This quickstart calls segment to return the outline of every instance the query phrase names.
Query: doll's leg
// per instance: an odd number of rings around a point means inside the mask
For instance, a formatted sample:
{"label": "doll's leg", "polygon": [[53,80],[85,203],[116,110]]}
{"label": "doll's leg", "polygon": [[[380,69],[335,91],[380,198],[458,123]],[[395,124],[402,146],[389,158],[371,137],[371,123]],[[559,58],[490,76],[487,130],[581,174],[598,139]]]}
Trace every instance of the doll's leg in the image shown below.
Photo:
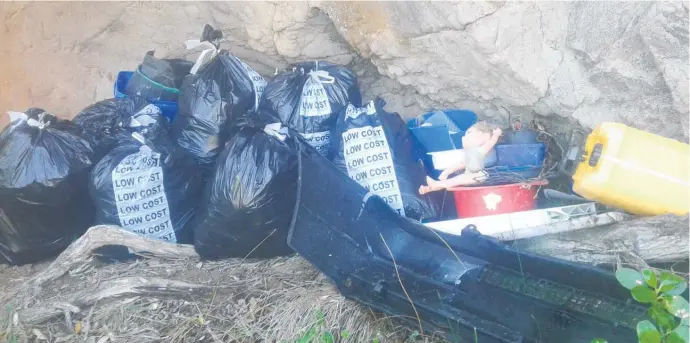
{"label": "doll's leg", "polygon": [[465,173],[446,180],[438,181],[434,180],[427,176],[427,186],[421,186],[419,190],[419,194],[424,194],[435,191],[461,186],[473,185],[482,182],[486,180],[487,176],[484,171],[479,171],[481,172],[469,174]]}
{"label": "doll's leg", "polygon": [[464,150],[463,149],[459,149],[460,153],[457,158],[459,159],[450,167],[446,169],[444,169],[437,179],[441,180],[445,180],[451,175],[454,173],[464,170],[466,166]]}

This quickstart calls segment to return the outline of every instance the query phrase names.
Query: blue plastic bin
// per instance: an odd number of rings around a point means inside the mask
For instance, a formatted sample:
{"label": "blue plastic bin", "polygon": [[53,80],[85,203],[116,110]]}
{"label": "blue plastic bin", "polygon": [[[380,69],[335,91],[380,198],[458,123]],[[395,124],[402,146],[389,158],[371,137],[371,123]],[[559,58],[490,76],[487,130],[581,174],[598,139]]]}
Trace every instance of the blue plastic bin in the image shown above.
{"label": "blue plastic bin", "polygon": [[448,131],[448,128],[444,126],[427,126],[423,127],[419,127],[410,129],[416,150],[423,151],[424,153],[451,150],[455,149],[455,146]]}
{"label": "blue plastic bin", "polygon": [[543,165],[545,153],[545,143],[535,143],[533,144],[508,144],[496,145],[495,148],[497,156],[497,166],[510,167],[537,166]]}
{"label": "blue plastic bin", "polygon": [[[463,148],[461,139],[464,135],[465,131],[477,121],[477,117],[474,112],[466,110],[444,110],[426,113],[408,121],[408,128],[410,131],[417,159],[422,161],[428,174],[434,176],[440,172],[434,170],[431,158],[427,153]],[[425,124],[430,124],[430,126],[421,126]]]}
{"label": "blue plastic bin", "polygon": [[[464,136],[465,131],[477,121],[477,117],[474,112],[467,110],[445,110],[439,111],[429,112],[407,122],[413,137],[419,145],[417,148],[425,154],[429,152],[443,151],[455,148],[462,148],[461,138]],[[445,127],[445,134],[439,135],[438,127]],[[448,148],[446,136],[450,137],[449,138],[454,147]],[[421,126],[425,124],[430,124],[430,126]]]}
{"label": "blue plastic bin", "polygon": [[452,141],[455,148],[460,150],[463,146],[462,139],[464,136],[466,131],[462,130],[457,132],[450,134],[451,141]]}
{"label": "blue plastic bin", "polygon": [[429,124],[433,126],[444,126],[448,128],[449,132],[454,132],[465,131],[477,121],[476,113],[466,110],[438,110],[440,111],[429,112],[417,118],[416,118],[418,126],[425,124]]}
{"label": "blue plastic bin", "polygon": [[[120,71],[117,76],[114,86],[114,94],[115,98],[123,98],[128,96],[124,92],[125,89],[134,72],[132,71]],[[173,121],[178,112],[178,103],[170,101],[163,101],[149,100],[149,104],[150,103],[158,107],[161,111],[164,116],[171,122]]]}

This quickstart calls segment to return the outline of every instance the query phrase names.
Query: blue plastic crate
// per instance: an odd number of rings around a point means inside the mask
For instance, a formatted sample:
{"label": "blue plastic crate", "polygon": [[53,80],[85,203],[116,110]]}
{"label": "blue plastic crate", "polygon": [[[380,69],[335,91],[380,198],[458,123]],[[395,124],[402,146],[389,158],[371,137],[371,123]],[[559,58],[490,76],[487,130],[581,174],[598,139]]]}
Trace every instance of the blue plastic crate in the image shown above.
{"label": "blue plastic crate", "polygon": [[455,149],[455,146],[449,134],[447,126],[425,126],[423,127],[410,128],[413,142],[415,145],[416,150],[425,153],[443,151]]}
{"label": "blue plastic crate", "polygon": [[[120,71],[117,76],[114,86],[114,94],[115,98],[124,98],[128,96],[124,92],[125,89],[134,72],[132,71]],[[149,100],[149,104],[150,103],[158,107],[161,111],[163,115],[171,122],[173,121],[179,110],[177,102],[169,101],[165,101]]]}
{"label": "blue plastic crate", "polygon": [[410,120],[407,124],[411,134],[416,158],[422,161],[428,174],[433,175],[439,173],[434,168],[430,157],[428,153],[462,148],[462,143],[461,139],[464,135],[465,131],[477,121],[477,117],[474,112],[466,110],[445,110],[439,111],[429,112]]}
{"label": "blue plastic crate", "polygon": [[447,110],[429,112],[415,118],[408,122],[408,128],[420,127],[424,124],[431,124],[431,126],[444,126],[448,128],[450,132],[466,131],[470,127],[477,121],[477,117],[474,112],[467,110],[459,110],[449,109]]}
{"label": "blue plastic crate", "polygon": [[497,166],[510,167],[539,166],[543,165],[546,147],[544,143],[535,143],[533,144],[506,144],[496,145],[495,148],[497,155]]}
{"label": "blue plastic crate", "polygon": [[451,141],[452,141],[455,148],[460,150],[463,146],[462,139],[464,136],[466,132],[465,130],[460,130],[460,131],[453,133],[450,134]]}

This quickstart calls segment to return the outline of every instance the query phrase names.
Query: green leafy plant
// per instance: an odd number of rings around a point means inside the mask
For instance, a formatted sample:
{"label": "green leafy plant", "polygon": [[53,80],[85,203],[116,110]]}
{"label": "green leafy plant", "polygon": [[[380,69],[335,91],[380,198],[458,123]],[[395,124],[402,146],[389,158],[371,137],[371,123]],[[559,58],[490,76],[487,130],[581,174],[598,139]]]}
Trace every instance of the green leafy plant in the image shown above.
{"label": "green leafy plant", "polygon": [[322,311],[317,311],[315,315],[315,323],[300,337],[294,343],[334,343],[335,339],[334,335],[328,331],[324,331],[325,321],[325,317]]}
{"label": "green leafy plant", "polygon": [[417,340],[420,336],[420,335],[419,331],[415,330],[410,333],[405,342],[413,342]]}
{"label": "green leafy plant", "polygon": [[[317,311],[315,315],[315,321],[313,325],[301,336],[294,343],[333,343],[337,340],[333,333],[325,330],[325,317],[322,311]],[[340,331],[340,338],[342,342],[350,337],[350,333],[346,330]]]}
{"label": "green leafy plant", "polygon": [[[682,278],[665,270],[658,274],[654,271],[646,269],[641,272],[627,268],[621,268],[616,271],[615,276],[621,285],[630,290],[632,297],[638,302],[650,305],[647,314],[651,320],[640,321],[637,325],[637,335],[640,343],[686,343],[690,342],[688,335],[690,330],[689,319],[690,304],[681,295],[688,287],[687,282]],[[602,339],[594,339],[590,343],[608,343]]]}

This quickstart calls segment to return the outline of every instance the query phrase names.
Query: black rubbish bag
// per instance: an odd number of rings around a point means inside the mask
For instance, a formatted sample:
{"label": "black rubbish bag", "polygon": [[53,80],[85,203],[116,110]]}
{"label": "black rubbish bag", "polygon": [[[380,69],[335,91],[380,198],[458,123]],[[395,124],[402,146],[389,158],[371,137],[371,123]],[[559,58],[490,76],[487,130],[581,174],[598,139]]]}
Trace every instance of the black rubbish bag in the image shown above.
{"label": "black rubbish bag", "polygon": [[383,108],[384,104],[381,99],[359,108],[351,105],[341,111],[333,135],[333,143],[330,158],[337,168],[346,173],[349,177],[374,194],[380,196],[384,201],[401,215],[417,220],[436,218],[438,208],[430,196],[418,194],[419,187],[426,183],[424,169],[414,158],[412,145],[407,127],[398,114],[385,112]]}
{"label": "black rubbish bag", "polygon": [[117,131],[121,129],[123,121],[128,120],[134,114],[134,102],[129,98],[113,98],[100,101],[85,108],[81,111],[73,118],[73,122],[81,128],[83,132],[83,136],[90,144],[98,158],[102,157],[106,153],[117,143]]}
{"label": "black rubbish bag", "polygon": [[82,130],[82,135],[89,143],[94,152],[94,161],[98,161],[117,145],[122,135],[128,136],[133,132],[138,132],[148,139],[152,139],[168,135],[170,125],[157,105],[146,104],[136,111],[134,103],[130,98],[115,98],[100,101],[84,109],[71,120]]}
{"label": "black rubbish bag", "polygon": [[138,110],[129,119],[123,122],[122,126],[124,129],[120,134],[130,137],[132,133],[136,132],[140,134],[148,141],[156,145],[170,146],[172,150],[172,142],[169,137],[170,127],[169,121],[163,114],[161,109],[155,105],[151,104],[147,104],[142,108]]}
{"label": "black rubbish bag", "polygon": [[39,109],[31,109],[23,113],[11,112],[11,123],[0,134],[0,262],[14,264],[32,263],[59,253],[91,226],[93,219],[93,207],[88,194],[87,186],[88,174],[92,166],[92,150],[87,141],[81,138],[79,128],[69,121],[61,120]]}
{"label": "black rubbish bag", "polygon": [[214,259],[233,257],[263,258],[288,255],[293,252],[287,245],[287,234],[296,202],[298,169],[296,143],[292,136],[287,135],[287,129],[277,122],[262,129],[249,126],[241,127],[227,143],[217,162],[214,174],[206,188],[203,207],[199,212],[197,224],[194,231],[196,252],[203,258]]}
{"label": "black rubbish bag", "polygon": [[[100,101],[83,109],[71,120],[82,130],[82,135],[89,143],[94,152],[96,161],[101,158],[116,145],[121,135],[128,135],[133,132],[140,132],[146,137],[158,136],[167,134],[169,127],[167,120],[156,105],[146,104],[138,110],[131,98],[114,98]],[[131,121],[134,117],[137,121]]]}
{"label": "black rubbish bag", "polygon": [[263,78],[246,64],[224,50],[220,50],[212,59],[201,66],[196,73],[186,77],[181,88],[181,93],[179,101],[179,112],[173,124],[172,134],[176,144],[195,157],[200,164],[212,164],[222,149],[228,135],[226,125],[233,125],[233,121],[248,112],[256,110],[259,99],[265,85]]}
{"label": "black rubbish bag", "polygon": [[142,63],[137,68],[128,82],[123,93],[136,100],[137,105],[142,106],[151,101],[178,101],[179,89],[185,76],[189,74],[194,63],[183,59],[159,59],[154,56],[155,51],[149,51],[146,54]]}
{"label": "black rubbish bag", "polygon": [[345,67],[321,61],[296,64],[290,70],[279,75],[272,81],[267,84],[264,94],[260,104],[261,112],[269,114],[272,119],[277,119],[285,125],[301,134],[309,144],[316,148],[325,157],[330,149],[331,131],[336,122],[337,114],[351,102],[356,106],[361,106],[361,96],[356,77],[350,70]]}
{"label": "black rubbish bag", "polygon": [[127,136],[133,132],[139,132],[149,139],[166,135],[169,129],[169,124],[158,107],[151,104],[146,104],[138,110],[131,98],[114,98],[100,101],[85,108],[74,117],[73,121],[83,132],[83,136],[90,144],[95,154],[95,161],[97,161],[114,148],[123,135]]}
{"label": "black rubbish bag", "polygon": [[175,152],[172,142],[165,143],[164,139],[154,142],[149,142],[139,133],[135,132],[128,137],[121,136],[118,146],[111,150],[94,168],[90,176],[89,192],[96,206],[96,223],[118,225],[129,231],[153,238],[175,243],[191,243],[191,220],[195,213],[203,185],[203,178],[191,156]]}

